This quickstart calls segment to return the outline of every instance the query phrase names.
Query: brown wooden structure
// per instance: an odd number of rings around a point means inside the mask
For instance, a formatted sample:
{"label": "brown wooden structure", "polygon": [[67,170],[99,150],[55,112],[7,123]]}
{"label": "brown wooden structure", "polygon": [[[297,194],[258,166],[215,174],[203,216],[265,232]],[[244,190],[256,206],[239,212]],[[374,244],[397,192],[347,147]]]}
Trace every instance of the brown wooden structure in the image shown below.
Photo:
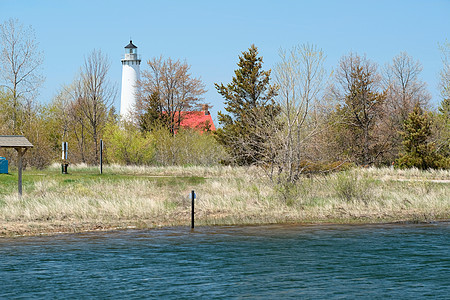
{"label": "brown wooden structure", "polygon": [[28,149],[28,148],[32,148],[34,146],[23,136],[10,136],[0,135],[0,148],[15,148],[18,153],[18,192],[21,197],[22,193],[22,158],[25,153]]}

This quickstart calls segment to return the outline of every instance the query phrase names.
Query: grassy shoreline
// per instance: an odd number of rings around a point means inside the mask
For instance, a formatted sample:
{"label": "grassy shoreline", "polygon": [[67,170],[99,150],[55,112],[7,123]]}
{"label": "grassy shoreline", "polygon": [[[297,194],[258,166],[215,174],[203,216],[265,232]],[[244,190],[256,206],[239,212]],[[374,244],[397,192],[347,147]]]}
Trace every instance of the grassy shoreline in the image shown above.
{"label": "grassy shoreline", "polygon": [[140,229],[167,226],[190,226],[190,190],[196,190],[196,226],[232,225],[287,224],[349,224],[450,221],[450,171],[393,170],[386,168],[355,169],[344,172],[302,179],[288,198],[282,197],[278,187],[272,185],[257,168],[221,167],[134,167],[110,166],[104,167],[104,175],[98,175],[98,168],[83,166],[71,166],[69,175],[61,175],[59,166],[55,165],[45,170],[28,170],[24,172],[24,195],[20,200],[16,193],[16,174],[0,176],[0,236],[32,235],[132,228]]}

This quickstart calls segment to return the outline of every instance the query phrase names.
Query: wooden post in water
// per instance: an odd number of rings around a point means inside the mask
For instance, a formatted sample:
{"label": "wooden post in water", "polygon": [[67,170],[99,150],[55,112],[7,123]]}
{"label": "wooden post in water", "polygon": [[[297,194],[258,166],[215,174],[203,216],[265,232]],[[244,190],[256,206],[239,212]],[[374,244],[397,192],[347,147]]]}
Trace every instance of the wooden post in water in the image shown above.
{"label": "wooden post in water", "polygon": [[191,229],[194,229],[194,204],[195,194],[194,190],[192,190],[191,195]]}

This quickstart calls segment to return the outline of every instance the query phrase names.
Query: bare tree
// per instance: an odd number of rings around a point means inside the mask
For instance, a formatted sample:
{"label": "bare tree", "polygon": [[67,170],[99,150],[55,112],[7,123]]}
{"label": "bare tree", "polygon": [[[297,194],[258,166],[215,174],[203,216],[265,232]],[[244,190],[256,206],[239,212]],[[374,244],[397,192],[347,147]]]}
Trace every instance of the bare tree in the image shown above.
{"label": "bare tree", "polygon": [[441,96],[442,98],[435,121],[436,128],[435,129],[435,134],[437,142],[437,146],[438,152],[442,153],[445,157],[450,157],[450,42],[447,40],[445,44],[439,46],[442,54],[442,61],[443,65],[440,74],[440,82]]}
{"label": "bare tree", "polygon": [[110,66],[108,59],[101,51],[94,50],[86,59],[82,68],[80,78],[75,83],[73,91],[73,101],[72,105],[73,119],[81,125],[81,139],[85,140],[85,134],[88,132],[94,145],[94,156],[90,158],[90,162],[97,163],[99,158],[99,150],[98,146],[100,141],[102,130],[106,123],[108,110],[113,102],[117,92],[116,88],[110,82],[107,76]]}
{"label": "bare tree", "polygon": [[443,65],[442,69],[440,73],[440,81],[441,95],[443,99],[450,99],[450,43],[447,39],[446,42],[438,47],[441,49],[442,57],[441,55]]}
{"label": "bare tree", "polygon": [[319,128],[316,116],[316,109],[322,92],[325,79],[325,70],[323,66],[325,57],[322,50],[315,46],[306,44],[306,45],[297,46],[288,51],[284,50],[280,50],[280,56],[281,60],[277,65],[275,69],[275,79],[279,88],[276,100],[281,109],[280,117],[282,125],[278,134],[280,148],[276,150],[278,151],[276,162],[279,168],[279,172],[283,175],[283,180],[289,183],[294,183],[307,165],[304,162],[313,158],[308,156],[307,149],[312,139],[318,132]]}
{"label": "bare tree", "polygon": [[142,76],[143,78],[140,82],[140,90],[136,106],[137,115],[138,117],[147,112],[149,107],[148,103],[156,96],[159,104],[159,110],[166,115],[168,122],[168,128],[173,135],[177,131],[181,121],[181,111],[187,111],[201,108],[200,101],[201,97],[205,92],[205,86],[199,78],[193,78],[189,72],[190,67],[186,62],[174,61],[170,58],[166,60],[161,56],[147,61],[148,70],[143,71]]}
{"label": "bare tree", "polygon": [[402,139],[400,132],[406,119],[413,110],[416,104],[423,108],[427,107],[431,96],[427,90],[426,85],[419,77],[423,68],[420,62],[415,60],[405,52],[401,52],[400,54],[394,57],[391,64],[387,64],[384,69],[384,88],[386,91],[386,100],[384,106],[385,115],[384,118],[383,134],[388,136],[390,140],[390,152],[385,154],[386,160],[393,161],[398,155],[402,148]]}
{"label": "bare tree", "polygon": [[62,88],[54,98],[50,105],[50,109],[52,112],[52,117],[58,125],[55,129],[55,135],[59,137],[58,142],[67,141],[70,129],[70,123],[71,109],[70,109],[72,93],[71,92],[72,88],[69,86],[63,86]]}
{"label": "bare tree", "polygon": [[392,63],[386,66],[384,72],[384,85],[388,93],[386,99],[386,105],[391,115],[396,118],[398,124],[403,124],[404,121],[412,111],[416,103],[417,103],[423,108],[427,106],[431,96],[426,89],[426,84],[419,79],[419,76],[423,68],[419,61],[414,61],[412,57],[405,52],[401,52],[400,54],[393,58]]}
{"label": "bare tree", "polygon": [[38,44],[35,39],[34,30],[30,27],[25,27],[16,19],[11,19],[0,25],[0,41],[1,45],[0,66],[0,73],[3,83],[11,96],[11,114],[12,130],[13,134],[20,133],[22,129],[19,123],[22,119],[21,114],[28,111],[31,115],[31,106],[38,89],[43,82],[44,78],[39,73],[39,68],[42,64],[43,60],[43,54],[38,49]]}

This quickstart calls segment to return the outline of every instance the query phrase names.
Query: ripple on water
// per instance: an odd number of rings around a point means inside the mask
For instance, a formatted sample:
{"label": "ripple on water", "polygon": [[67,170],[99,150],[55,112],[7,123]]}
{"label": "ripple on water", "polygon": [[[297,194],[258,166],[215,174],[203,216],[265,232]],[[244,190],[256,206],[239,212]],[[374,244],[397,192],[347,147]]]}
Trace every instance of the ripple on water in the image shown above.
{"label": "ripple on water", "polygon": [[143,231],[136,230],[37,237],[5,238],[0,240],[0,298],[62,297],[67,298],[109,298],[113,297],[156,298],[270,298],[290,297],[307,298],[423,298],[446,298],[450,293],[448,277],[450,266],[449,223],[389,225],[331,225],[311,226],[297,225],[201,227],[192,232],[185,228],[168,228]]}

